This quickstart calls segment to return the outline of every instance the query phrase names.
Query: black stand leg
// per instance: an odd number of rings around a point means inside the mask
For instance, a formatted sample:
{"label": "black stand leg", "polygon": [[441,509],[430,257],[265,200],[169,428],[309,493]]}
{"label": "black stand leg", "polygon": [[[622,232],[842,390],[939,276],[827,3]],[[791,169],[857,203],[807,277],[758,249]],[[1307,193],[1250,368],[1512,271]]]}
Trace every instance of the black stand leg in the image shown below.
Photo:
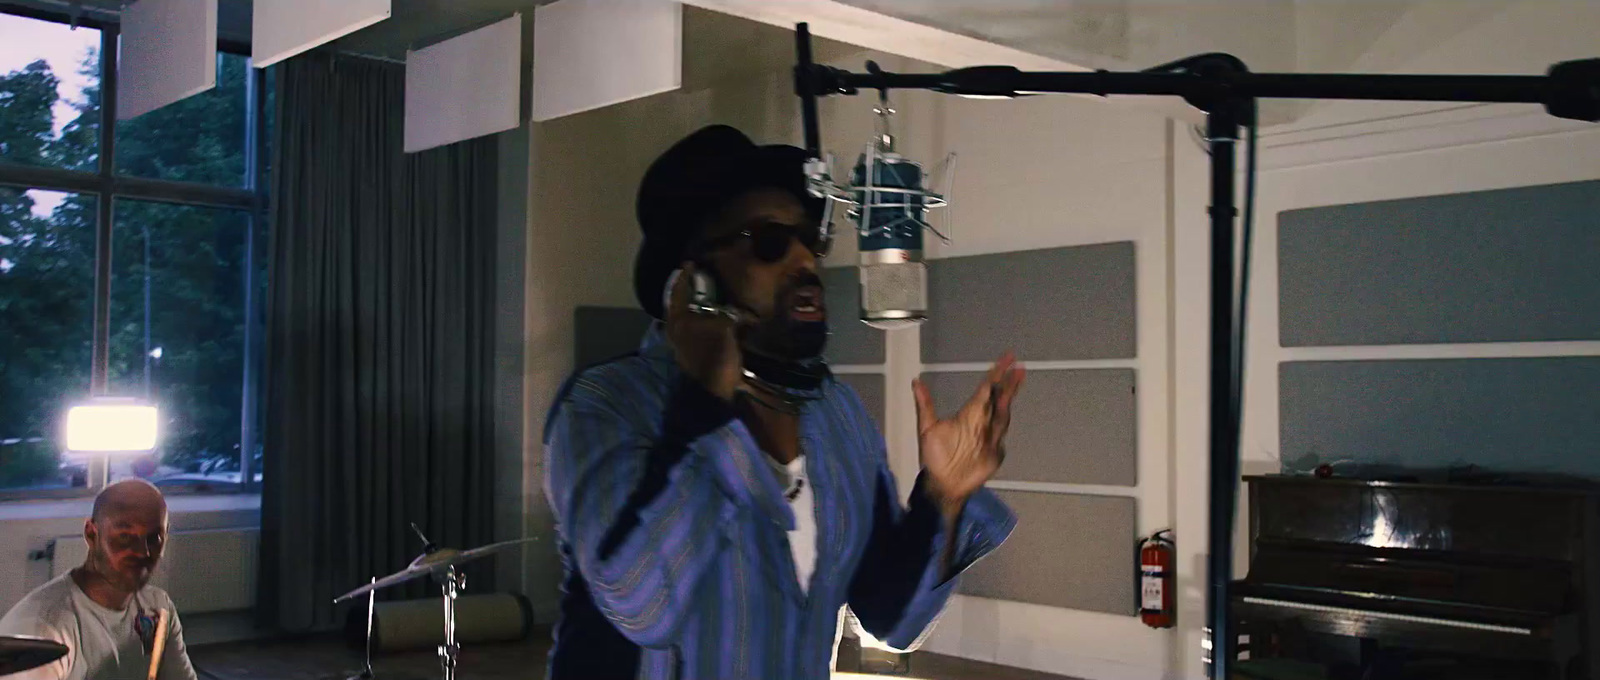
{"label": "black stand leg", "polygon": [[1233,527],[1239,466],[1238,427],[1240,350],[1235,339],[1237,313],[1235,287],[1235,149],[1241,127],[1232,102],[1223,102],[1211,109],[1207,124],[1211,159],[1211,248],[1209,418],[1210,503],[1207,611],[1209,638],[1211,643],[1209,677],[1218,680],[1231,679],[1237,637],[1231,621],[1230,583],[1232,579]]}

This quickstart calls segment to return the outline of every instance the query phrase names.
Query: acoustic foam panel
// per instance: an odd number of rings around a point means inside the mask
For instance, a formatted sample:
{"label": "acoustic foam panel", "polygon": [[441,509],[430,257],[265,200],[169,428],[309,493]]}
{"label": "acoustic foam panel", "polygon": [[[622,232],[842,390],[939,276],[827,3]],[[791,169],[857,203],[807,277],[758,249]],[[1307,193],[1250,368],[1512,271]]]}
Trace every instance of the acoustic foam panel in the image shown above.
{"label": "acoustic foam panel", "polygon": [[404,150],[410,153],[516,128],[519,124],[521,87],[522,17],[517,15],[426,48],[407,52],[405,86]]}
{"label": "acoustic foam panel", "polygon": [[874,421],[878,426],[879,431],[883,432],[886,413],[886,377],[881,374],[836,374],[839,381],[855,389]]}
{"label": "acoustic foam panel", "polygon": [[391,14],[391,0],[255,0],[252,4],[252,66],[263,68],[388,18]]}
{"label": "acoustic foam panel", "polygon": [[[1013,403],[1012,423],[1006,438],[1007,456],[995,479],[1020,481],[1135,486],[1137,482],[1137,408],[1134,390],[1136,372],[1132,369],[1094,369],[1086,370],[1030,370],[1024,388]],[[984,373],[926,373],[922,376],[934,398],[935,406],[941,416],[953,415],[974,392]]]}
{"label": "acoustic foam panel", "polygon": [[641,310],[633,308],[611,307],[579,307],[575,310],[574,337],[574,357],[576,369],[584,367],[637,350],[653,319]]}
{"label": "acoustic foam panel", "polygon": [[217,63],[217,0],[143,0],[127,7],[122,14],[118,56],[117,120],[128,120],[215,87]]}
{"label": "acoustic foam panel", "polygon": [[1600,457],[1594,456],[1600,437],[1600,357],[1558,357],[1547,358],[1294,362],[1280,364],[1280,434],[1284,467],[1291,471],[1306,471],[1320,462],[1341,461],[1432,468],[1470,464],[1498,471],[1557,473],[1600,478]]}
{"label": "acoustic foam panel", "polygon": [[1287,211],[1279,215],[1280,339],[1283,346],[1367,345],[1575,340],[1600,339],[1600,180]]}
{"label": "acoustic foam panel", "polygon": [[883,365],[886,360],[885,332],[871,327],[860,321],[859,267],[827,267],[819,273],[824,283],[825,297],[830,333],[824,354],[831,365]]}
{"label": "acoustic foam panel", "polygon": [[1129,616],[1135,615],[1134,565],[1136,517],[1136,501],[1130,497],[1101,496],[998,490],[994,491],[1017,515],[1018,523],[1008,540],[963,574],[957,591],[965,595]]}
{"label": "acoustic foam panel", "polygon": [[922,360],[926,363],[991,362],[1009,347],[1023,360],[1062,360],[1128,358],[1136,357],[1135,250],[1132,241],[940,259],[929,261],[929,320],[921,326]]}
{"label": "acoustic foam panel", "polygon": [[532,104],[533,119],[540,122],[680,88],[682,80],[682,4],[668,0],[560,0],[534,8],[534,50]]}

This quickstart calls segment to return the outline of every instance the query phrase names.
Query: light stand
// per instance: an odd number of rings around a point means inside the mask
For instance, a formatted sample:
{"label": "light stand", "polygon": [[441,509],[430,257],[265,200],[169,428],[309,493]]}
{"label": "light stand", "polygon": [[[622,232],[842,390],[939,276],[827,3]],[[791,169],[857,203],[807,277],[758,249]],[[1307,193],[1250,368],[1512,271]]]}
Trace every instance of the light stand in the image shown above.
{"label": "light stand", "polygon": [[[1541,103],[1552,116],[1591,122],[1600,121],[1600,58],[1553,65],[1544,76],[1461,76],[1301,74],[1252,74],[1238,58],[1224,54],[1203,55],[1143,72],[1024,72],[1009,66],[980,66],[932,74],[854,73],[813,63],[808,24],[796,26],[798,64],[795,71],[796,94],[801,98],[805,143],[814,167],[821,156],[816,97],[857,94],[860,90],[919,89],[976,97],[1015,97],[1041,93],[1059,93],[1179,96],[1208,115],[1207,132],[1211,161],[1211,289],[1209,418],[1210,510],[1208,550],[1206,654],[1210,678],[1231,678],[1236,642],[1230,614],[1234,520],[1239,469],[1239,435],[1242,391],[1243,303],[1235,291],[1235,146],[1242,126],[1253,126],[1257,98],[1337,99]],[[1242,288],[1247,272],[1239,273]]]}

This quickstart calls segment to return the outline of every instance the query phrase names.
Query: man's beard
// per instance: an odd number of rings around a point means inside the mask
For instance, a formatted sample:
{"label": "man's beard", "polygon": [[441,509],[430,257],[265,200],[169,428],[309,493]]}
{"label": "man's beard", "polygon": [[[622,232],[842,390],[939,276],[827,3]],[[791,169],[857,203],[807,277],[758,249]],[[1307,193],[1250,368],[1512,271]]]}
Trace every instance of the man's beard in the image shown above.
{"label": "man's beard", "polygon": [[113,587],[126,592],[135,592],[147,585],[154,570],[153,566],[144,570],[142,576],[120,570],[108,554],[98,546],[91,550],[90,562],[96,575]]}
{"label": "man's beard", "polygon": [[789,302],[794,291],[805,286],[815,286],[821,289],[822,282],[819,276],[813,272],[802,272],[790,278],[775,294],[772,307],[773,313],[770,317],[764,318],[748,331],[745,341],[746,349],[774,359],[786,361],[804,361],[819,357],[825,348],[829,333],[828,323],[826,317],[819,321],[797,321],[791,317]]}

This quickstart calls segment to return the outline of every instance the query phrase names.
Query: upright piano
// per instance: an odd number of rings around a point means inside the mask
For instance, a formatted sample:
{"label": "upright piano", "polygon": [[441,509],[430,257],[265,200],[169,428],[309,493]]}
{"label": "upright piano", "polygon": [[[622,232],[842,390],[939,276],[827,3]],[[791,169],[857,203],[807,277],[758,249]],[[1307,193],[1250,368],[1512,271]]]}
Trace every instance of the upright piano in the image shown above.
{"label": "upright piano", "polygon": [[1564,680],[1594,677],[1600,665],[1595,616],[1600,615],[1600,493],[1588,485],[1524,483],[1509,481],[1412,481],[1269,475],[1247,477],[1250,554],[1247,577],[1232,582],[1231,609],[1239,639],[1237,668],[1261,667],[1275,660],[1304,658],[1344,672],[1320,677],[1389,678],[1452,677],[1558,678]]}

